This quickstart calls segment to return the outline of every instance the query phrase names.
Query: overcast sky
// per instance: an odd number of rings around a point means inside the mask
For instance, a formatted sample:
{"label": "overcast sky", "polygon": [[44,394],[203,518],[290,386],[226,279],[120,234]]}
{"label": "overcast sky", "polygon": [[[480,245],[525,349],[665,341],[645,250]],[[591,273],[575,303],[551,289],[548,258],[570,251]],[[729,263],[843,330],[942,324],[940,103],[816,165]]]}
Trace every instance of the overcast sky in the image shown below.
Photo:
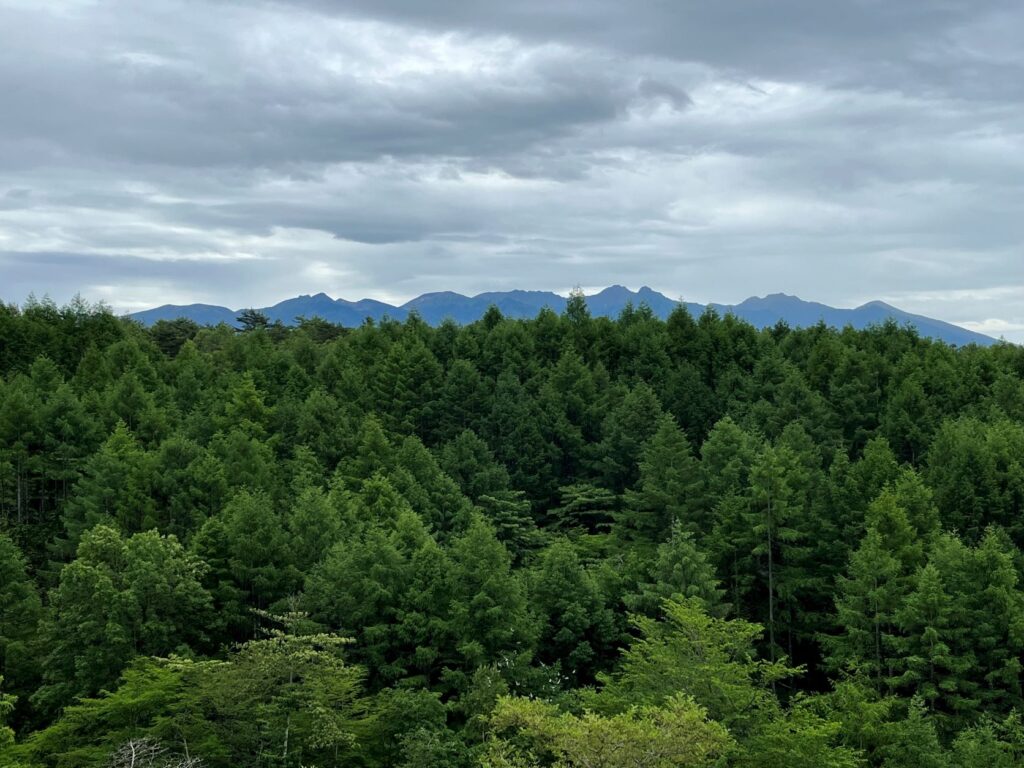
{"label": "overcast sky", "polygon": [[122,311],[197,301],[233,306],[266,305],[303,292],[398,301],[426,292],[650,285],[676,299],[728,302],[779,291],[844,307],[876,300],[1024,342],[1024,4],[1017,0],[388,0],[257,2],[253,0],[0,0],[0,299],[20,302],[32,291],[64,301],[77,292]]}

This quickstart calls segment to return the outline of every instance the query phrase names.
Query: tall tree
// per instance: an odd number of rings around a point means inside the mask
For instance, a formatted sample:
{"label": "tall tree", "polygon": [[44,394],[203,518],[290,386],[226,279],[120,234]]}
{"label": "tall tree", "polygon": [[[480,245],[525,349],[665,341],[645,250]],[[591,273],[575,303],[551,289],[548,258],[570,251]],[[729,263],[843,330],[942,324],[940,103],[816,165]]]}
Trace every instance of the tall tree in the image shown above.
{"label": "tall tree", "polygon": [[726,590],[721,589],[713,567],[706,556],[698,547],[692,534],[677,521],[672,527],[669,538],[658,546],[655,558],[650,569],[649,580],[637,584],[637,592],[627,595],[625,602],[632,611],[656,618],[661,615],[662,606],[666,600],[696,599],[700,601],[704,609],[713,615],[720,616],[724,614],[728,606],[721,603]]}
{"label": "tall tree", "polygon": [[43,660],[43,685],[32,698],[44,711],[55,711],[76,696],[91,695],[114,683],[129,660],[138,655],[163,655],[188,648],[203,649],[208,639],[208,632],[215,622],[211,596],[200,583],[206,566],[186,551],[174,537],[164,537],[153,531],[124,538],[116,530],[100,525],[86,533],[79,544],[76,559],[61,570],[59,585],[52,591],[41,630],[46,654]]}
{"label": "tall tree", "polygon": [[26,696],[37,681],[38,671],[36,640],[36,630],[41,611],[41,602],[35,585],[28,574],[26,561],[17,545],[5,533],[0,533],[0,677],[7,679],[6,687],[21,696]]}
{"label": "tall tree", "polygon": [[657,430],[643,447],[639,461],[640,477],[636,488],[626,491],[625,512],[619,519],[625,528],[645,541],[656,542],[663,540],[677,522],[695,535],[708,531],[708,523],[703,514],[703,483],[699,465],[693,455],[690,443],[671,417],[665,416],[660,422]]}
{"label": "tall tree", "polygon": [[571,544],[563,539],[555,542],[541,554],[529,580],[530,605],[541,621],[541,631],[538,643],[537,659],[556,670],[566,687],[573,688],[592,682],[604,659],[609,657],[619,638],[615,621],[596,582],[583,566]]}

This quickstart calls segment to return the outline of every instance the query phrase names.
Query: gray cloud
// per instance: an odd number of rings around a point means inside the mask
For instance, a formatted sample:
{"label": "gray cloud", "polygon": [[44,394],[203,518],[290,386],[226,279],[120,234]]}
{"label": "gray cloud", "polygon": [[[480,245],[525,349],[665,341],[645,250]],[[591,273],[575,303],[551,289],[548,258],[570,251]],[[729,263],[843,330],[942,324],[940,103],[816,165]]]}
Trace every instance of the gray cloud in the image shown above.
{"label": "gray cloud", "polygon": [[1018,214],[1024,204],[1024,55],[1019,46],[1024,10],[1008,0],[925,2],[781,0],[744,3],[464,2],[154,0],[142,5],[113,0],[0,1],[0,299],[21,300],[30,290],[64,299],[78,291],[127,311],[168,301],[264,305],[301,292],[403,299],[427,290],[479,291],[515,287],[563,289],[575,284],[645,283],[694,300],[734,301],[777,289],[844,306],[879,297],[906,308],[1024,341],[1024,227]]}

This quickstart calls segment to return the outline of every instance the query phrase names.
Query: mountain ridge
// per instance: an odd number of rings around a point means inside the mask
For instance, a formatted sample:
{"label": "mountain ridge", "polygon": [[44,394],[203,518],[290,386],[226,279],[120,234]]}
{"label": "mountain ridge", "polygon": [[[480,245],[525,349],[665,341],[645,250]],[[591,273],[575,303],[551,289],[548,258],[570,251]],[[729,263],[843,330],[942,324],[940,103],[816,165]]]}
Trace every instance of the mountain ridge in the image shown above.
{"label": "mountain ridge", "polygon": [[[428,324],[437,325],[448,318],[462,325],[477,320],[494,304],[507,318],[533,318],[545,307],[557,312],[565,310],[567,298],[554,292],[517,289],[508,291],[491,291],[468,296],[452,291],[428,292],[397,306],[369,298],[353,301],[332,297],[325,293],[303,294],[260,309],[270,320],[292,325],[300,318],[316,317],[350,327],[358,326],[368,319],[379,321],[386,317],[399,321],[405,320],[413,310]],[[854,308],[838,308],[783,293],[774,293],[763,296],[752,296],[737,304],[681,302],[697,317],[709,308],[722,314],[730,313],[759,328],[770,327],[781,321],[793,327],[807,327],[821,322],[839,328],[849,325],[858,329],[890,320],[914,326],[921,335],[961,346],[973,343],[986,346],[997,343],[996,339],[944,321],[904,311],[881,301],[871,301]],[[664,318],[680,303],[647,286],[633,291],[621,285],[612,285],[585,297],[590,313],[596,316],[617,317],[630,302],[634,306],[647,305],[656,316]],[[204,325],[234,324],[240,310],[209,304],[167,305],[130,314],[130,318],[148,326],[160,320],[187,318]]]}

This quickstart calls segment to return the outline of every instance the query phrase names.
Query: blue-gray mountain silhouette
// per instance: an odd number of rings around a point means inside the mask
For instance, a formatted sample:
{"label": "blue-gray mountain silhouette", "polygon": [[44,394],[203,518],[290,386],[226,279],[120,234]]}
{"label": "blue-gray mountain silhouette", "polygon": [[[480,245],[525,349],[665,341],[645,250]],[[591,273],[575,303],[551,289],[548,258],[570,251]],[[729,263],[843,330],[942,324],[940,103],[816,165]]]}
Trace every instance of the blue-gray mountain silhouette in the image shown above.
{"label": "blue-gray mountain silhouette", "polygon": [[[293,326],[299,318],[319,318],[349,327],[359,326],[367,319],[378,321],[386,317],[402,321],[414,310],[427,324],[436,325],[447,319],[463,324],[475,321],[492,305],[510,318],[533,318],[546,306],[559,313],[565,309],[567,299],[553,292],[513,290],[467,296],[452,292],[439,292],[423,294],[397,307],[370,298],[353,302],[343,299],[334,299],[324,293],[299,296],[260,310],[271,320]],[[852,309],[837,308],[778,293],[763,297],[751,297],[736,305],[683,303],[696,318],[709,306],[722,314],[731,313],[759,328],[773,326],[781,320],[792,327],[808,327],[822,321],[829,326],[863,328],[890,320],[915,327],[921,335],[961,346],[969,344],[991,345],[997,340],[953,324],[906,312],[877,300]],[[645,303],[657,317],[666,318],[679,302],[645,286],[635,292],[616,284],[586,298],[591,315],[617,317],[630,302],[635,308]],[[234,326],[240,310],[205,304],[167,305],[133,314],[132,318],[147,326],[161,320],[187,318],[206,326],[223,322]]]}

